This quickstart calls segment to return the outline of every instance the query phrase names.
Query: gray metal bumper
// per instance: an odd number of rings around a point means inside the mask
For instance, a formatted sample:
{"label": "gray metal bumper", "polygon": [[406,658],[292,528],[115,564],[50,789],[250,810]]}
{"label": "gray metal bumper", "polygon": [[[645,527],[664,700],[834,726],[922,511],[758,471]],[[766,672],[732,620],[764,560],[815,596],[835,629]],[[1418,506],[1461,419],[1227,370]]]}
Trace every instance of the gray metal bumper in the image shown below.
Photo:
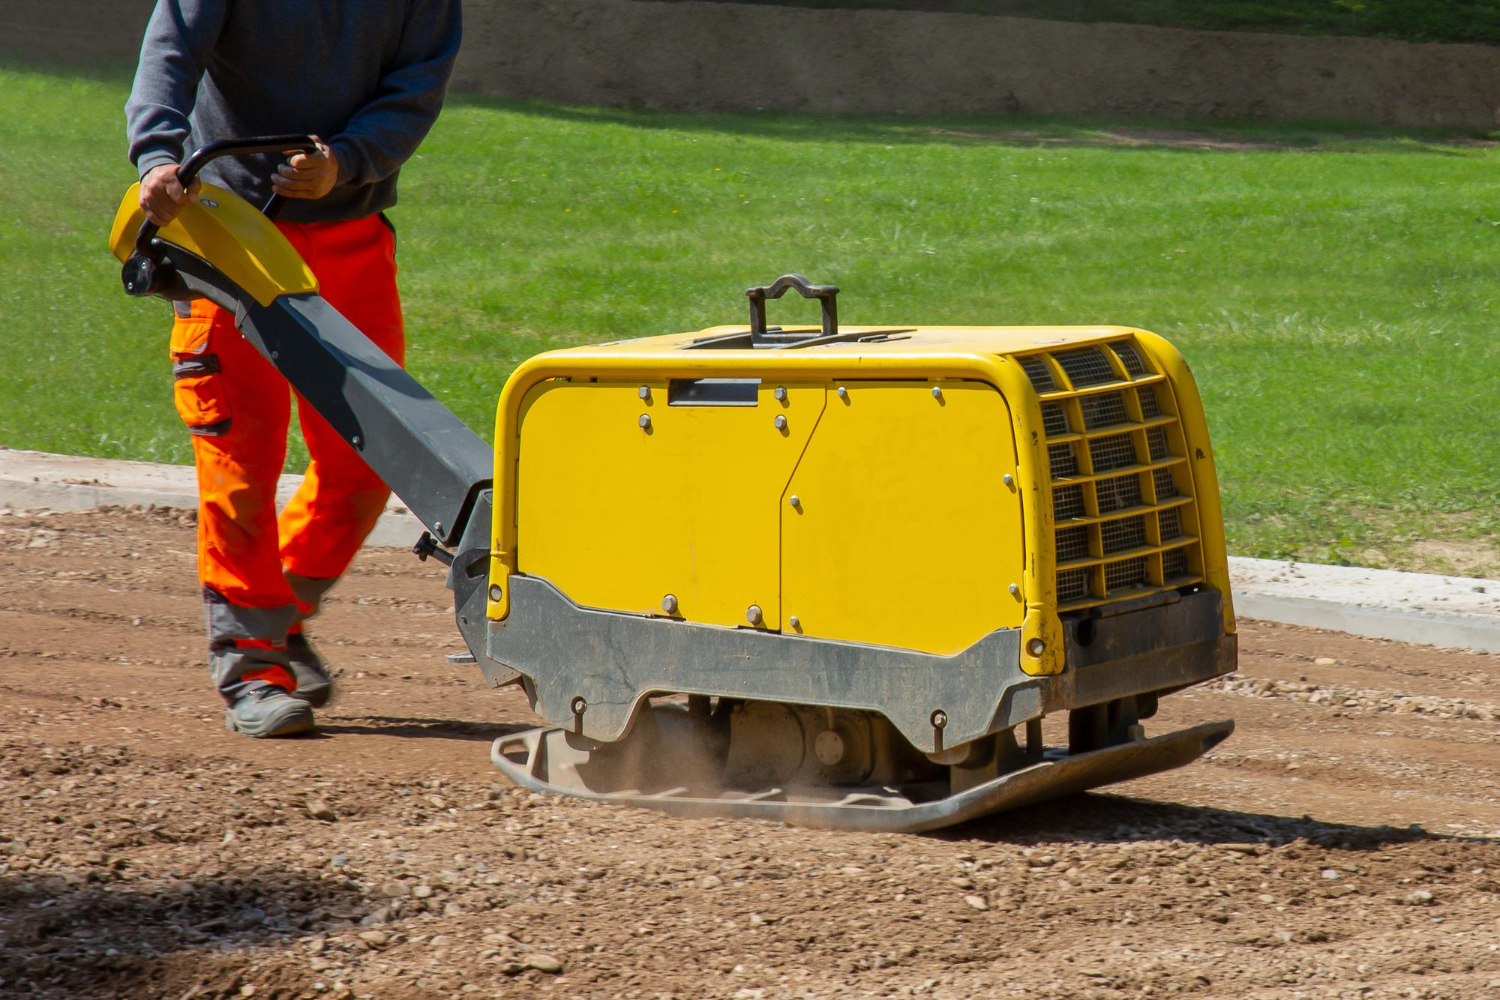
{"label": "gray metal bumper", "polygon": [[[605,743],[623,737],[640,702],[651,694],[690,693],[880,712],[919,750],[929,754],[1050,713],[1130,695],[1181,687],[1234,670],[1235,636],[1223,634],[1219,594],[1208,592],[1189,595],[1171,604],[1094,620],[1092,637],[1070,630],[1064,674],[1032,678],[1019,669],[1019,630],[997,630],[958,655],[947,657],[890,648],[580,608],[543,578],[512,575],[510,617],[488,624],[487,648],[479,660],[493,684],[512,679],[500,664],[520,672],[535,709],[548,723]],[[946,728],[937,731],[930,721],[937,710],[946,714]],[[580,697],[586,706],[581,716],[572,710]]]}

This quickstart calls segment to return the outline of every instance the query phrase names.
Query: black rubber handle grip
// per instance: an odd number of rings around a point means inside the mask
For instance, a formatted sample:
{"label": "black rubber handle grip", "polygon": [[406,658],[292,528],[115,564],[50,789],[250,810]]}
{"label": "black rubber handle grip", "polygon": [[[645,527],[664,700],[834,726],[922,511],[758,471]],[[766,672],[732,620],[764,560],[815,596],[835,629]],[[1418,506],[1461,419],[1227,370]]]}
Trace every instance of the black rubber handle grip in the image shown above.
{"label": "black rubber handle grip", "polygon": [[[311,153],[317,151],[317,142],[309,135],[293,134],[226,140],[205,144],[193,152],[178,168],[177,176],[184,189],[188,188],[204,166],[216,159],[226,156],[242,156],[266,153],[299,152]],[[142,224],[135,241],[136,252],[146,253],[151,241],[159,231],[159,227],[148,219]],[[274,194],[261,209],[268,217],[274,219],[286,200]]]}
{"label": "black rubber handle grip", "polygon": [[750,304],[750,321],[752,338],[766,335],[766,299],[780,299],[788,289],[794,289],[804,298],[815,298],[820,300],[822,315],[822,332],[824,337],[835,337],[838,332],[836,298],[840,289],[833,285],[814,285],[801,275],[787,273],[768,286],[757,286],[745,290]]}

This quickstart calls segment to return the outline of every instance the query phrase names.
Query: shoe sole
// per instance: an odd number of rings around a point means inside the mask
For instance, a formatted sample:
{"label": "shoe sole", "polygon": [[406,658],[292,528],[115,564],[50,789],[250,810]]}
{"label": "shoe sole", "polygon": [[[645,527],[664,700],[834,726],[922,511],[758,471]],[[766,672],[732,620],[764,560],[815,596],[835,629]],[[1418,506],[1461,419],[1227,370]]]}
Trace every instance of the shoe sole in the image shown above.
{"label": "shoe sole", "polygon": [[298,735],[312,731],[316,727],[311,708],[302,703],[266,720],[258,726],[246,726],[238,723],[230,712],[226,712],[225,724],[228,731],[236,732],[255,738],[265,738]]}

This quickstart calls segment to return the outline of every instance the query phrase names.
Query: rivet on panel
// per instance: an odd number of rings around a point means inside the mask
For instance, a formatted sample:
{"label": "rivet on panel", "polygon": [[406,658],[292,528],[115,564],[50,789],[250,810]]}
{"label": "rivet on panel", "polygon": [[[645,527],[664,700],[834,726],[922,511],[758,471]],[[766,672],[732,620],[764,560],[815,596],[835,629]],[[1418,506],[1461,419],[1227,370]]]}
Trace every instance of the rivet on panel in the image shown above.
{"label": "rivet on panel", "polygon": [[841,400],[847,400],[849,395],[847,388],[843,386],[839,386],[836,390],[836,393]]}
{"label": "rivet on panel", "polygon": [[1014,478],[1009,474],[1004,474],[1002,477],[1002,483],[1008,487],[1014,487]]}
{"label": "rivet on panel", "polygon": [[943,399],[943,393],[941,387],[937,386],[933,386],[931,390],[931,394],[935,400],[936,399],[940,401]]}
{"label": "rivet on panel", "polygon": [[1020,592],[1018,584],[1012,583],[1008,587],[1008,592],[1013,596],[1019,596]]}
{"label": "rivet on panel", "polygon": [[789,497],[789,505],[795,509],[800,509],[801,505],[799,496],[794,494]]}
{"label": "rivet on panel", "polygon": [[778,415],[775,417],[774,424],[775,428],[780,431],[785,431],[788,425],[786,417],[782,415]]}

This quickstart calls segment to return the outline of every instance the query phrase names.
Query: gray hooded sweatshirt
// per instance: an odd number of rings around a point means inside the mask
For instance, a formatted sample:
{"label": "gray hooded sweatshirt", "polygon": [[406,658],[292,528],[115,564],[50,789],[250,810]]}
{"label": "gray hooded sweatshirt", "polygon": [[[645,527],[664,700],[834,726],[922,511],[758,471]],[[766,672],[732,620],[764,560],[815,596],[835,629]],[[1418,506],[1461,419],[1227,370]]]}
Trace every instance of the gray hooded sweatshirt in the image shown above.
{"label": "gray hooded sweatshirt", "polygon": [[[395,204],[398,170],[417,148],[438,115],[461,38],[461,0],[158,0],[146,31],[133,88],[125,109],[130,158],[142,175],[157,165],[180,162],[195,147],[216,140],[282,134],[316,134],[330,145],[339,165],[339,184],[321,200],[289,199],[280,218],[293,222],[338,221],[366,217]],[[270,176],[284,156],[267,155],[214,160],[200,175],[260,206],[271,196]]]}

